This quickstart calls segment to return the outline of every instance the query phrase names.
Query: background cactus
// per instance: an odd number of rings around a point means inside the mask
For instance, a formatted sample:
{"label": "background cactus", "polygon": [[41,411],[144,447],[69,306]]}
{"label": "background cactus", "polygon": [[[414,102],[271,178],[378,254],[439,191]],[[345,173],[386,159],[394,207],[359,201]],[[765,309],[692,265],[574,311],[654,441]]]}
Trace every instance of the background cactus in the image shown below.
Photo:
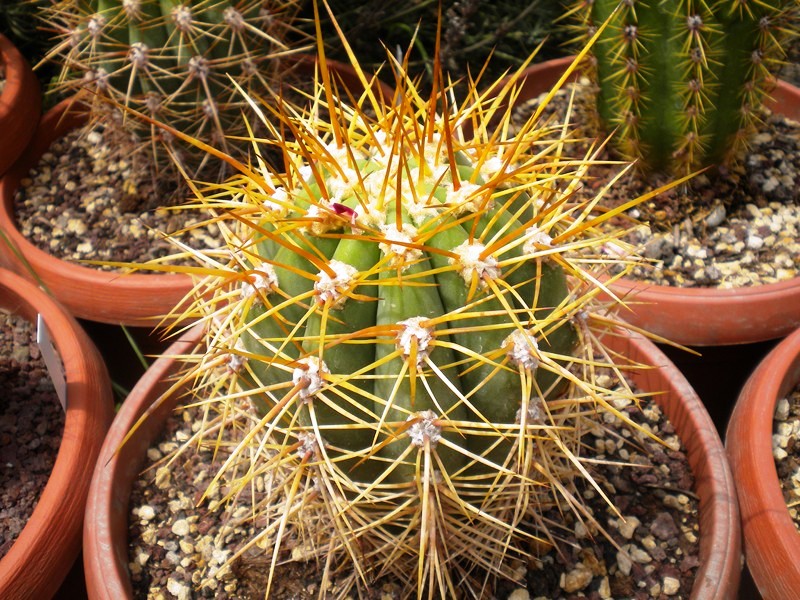
{"label": "background cactus", "polygon": [[745,145],[749,133],[759,117],[759,108],[774,83],[774,75],[785,57],[784,43],[797,32],[798,0],[673,0],[578,0],[569,11],[580,21],[581,45],[606,19],[610,22],[592,50],[593,59],[590,72],[597,85],[597,106],[600,117],[608,130],[616,130],[615,141],[624,157],[640,160],[645,167],[654,170],[670,170],[681,174],[703,167],[722,163]]}
{"label": "background cactus", "polygon": [[634,261],[624,243],[597,229],[601,222],[627,208],[595,211],[604,191],[589,201],[571,202],[593,161],[591,156],[570,158],[567,130],[540,122],[540,110],[516,132],[510,132],[512,81],[491,101],[472,88],[463,107],[451,106],[439,70],[431,97],[421,96],[404,64],[393,64],[397,87],[393,98],[378,98],[362,72],[365,93],[341,90],[322,59],[319,85],[307,111],[280,105],[272,109],[290,138],[277,136],[285,167],[280,173],[262,162],[249,167],[220,152],[215,156],[238,167],[238,178],[194,191],[226,238],[223,249],[181,249],[199,262],[193,304],[180,316],[206,323],[208,340],[185,377],[208,409],[207,435],[219,440],[226,415],[244,415],[253,404],[252,426],[226,464],[247,460],[250,469],[232,468],[229,501],[253,485],[264,492],[253,499],[253,514],[264,530],[248,547],[259,545],[271,552],[272,568],[280,562],[287,535],[298,541],[300,554],[319,560],[326,575],[338,577],[337,596],[390,575],[406,586],[405,595],[455,597],[459,591],[479,598],[495,576],[516,579],[533,542],[548,547],[559,537],[541,515],[555,506],[592,520],[581,506],[577,480],[593,485],[580,437],[609,412],[627,420],[613,405],[621,397],[637,400],[623,380],[615,390],[603,388],[596,376],[606,368],[620,372],[599,338],[615,324],[596,297],[604,289],[597,276],[620,277]]}
{"label": "background cactus", "polygon": [[200,176],[208,155],[192,146],[178,144],[158,127],[114,110],[106,99],[138,111],[207,143],[235,154],[234,136],[247,134],[241,115],[247,107],[233,81],[252,94],[267,94],[285,65],[278,59],[290,51],[284,41],[296,10],[296,0],[62,0],[45,8],[41,16],[47,28],[57,31],[57,42],[48,57],[63,64],[59,87],[64,92],[88,90],[83,98],[92,105],[92,117],[120,135],[113,136],[124,154],[145,153],[158,173],[171,168],[176,161],[190,176]]}
{"label": "background cactus", "polygon": [[[425,78],[419,85],[428,92],[434,73],[432,57],[440,8],[442,12],[440,61],[446,76],[463,83],[454,88],[459,96],[467,89],[468,74],[476,75],[481,68],[486,67],[485,79],[492,81],[500,77],[508,69],[515,70],[538,45],[543,45],[537,55],[540,60],[563,55],[562,43],[566,41],[565,31],[551,26],[563,10],[559,0],[532,0],[521,5],[513,0],[414,0],[401,3],[391,3],[380,0],[332,0],[328,4],[363,68],[375,73],[386,60],[385,47],[392,51],[414,44],[408,66]],[[323,11],[321,26],[329,55],[346,61],[346,54],[330,18]],[[311,2],[307,2],[301,10],[302,27],[312,33],[314,26]],[[387,80],[392,75],[387,71]]]}

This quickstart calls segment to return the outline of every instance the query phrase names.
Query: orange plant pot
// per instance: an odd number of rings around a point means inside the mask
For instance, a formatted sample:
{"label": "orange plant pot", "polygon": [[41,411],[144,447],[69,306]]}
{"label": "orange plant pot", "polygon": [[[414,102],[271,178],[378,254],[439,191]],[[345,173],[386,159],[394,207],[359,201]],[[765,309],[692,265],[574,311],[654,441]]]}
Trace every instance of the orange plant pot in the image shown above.
{"label": "orange plant pot", "polygon": [[5,65],[5,84],[0,97],[0,175],[6,172],[22,153],[34,135],[40,117],[41,105],[40,86],[29,65],[20,52],[6,36],[0,34],[0,63]]}
{"label": "orange plant pot", "polygon": [[[607,336],[606,341],[612,349],[632,359],[656,367],[639,371],[634,376],[634,382],[644,391],[661,393],[653,397],[670,419],[684,444],[696,484],[695,492],[700,498],[700,565],[692,593],[692,600],[723,600],[736,598],[741,570],[740,531],[736,494],[722,444],[710,417],[687,381],[654,345],[640,336]],[[148,407],[168,389],[167,381],[181,365],[170,357],[186,353],[202,340],[202,331],[198,326],[180,338],[150,369],[131,392],[111,427],[95,471],[87,505],[84,533],[84,564],[89,597],[93,600],[112,600],[133,596],[128,569],[128,505],[132,486],[144,463],[147,448],[156,440],[164,422],[178,402],[187,398],[180,392],[171,395],[144,421],[120,448],[121,442]]]}
{"label": "orange plant pot", "polygon": [[789,513],[779,482],[772,450],[773,416],[778,400],[787,396],[800,381],[800,328],[775,347],[753,372],[740,394],[727,428],[726,447],[736,486],[739,491],[745,556],[750,573],[764,600],[779,600],[800,597],[800,535]]}
{"label": "orange plant pot", "polygon": [[7,270],[0,269],[0,307],[35,323],[38,315],[42,315],[63,364],[67,387],[67,409],[62,441],[49,479],[30,518],[6,555],[0,561],[0,598],[37,600],[53,596],[80,553],[84,510],[93,468],[114,413],[114,408],[110,382],[102,359],[88,337],[63,307],[35,286]]}
{"label": "orange plant pot", "polygon": [[[630,302],[630,310],[622,310],[619,316],[632,324],[677,343],[689,346],[715,346],[752,343],[783,337],[800,326],[800,276],[788,281],[734,289],[700,288],[682,288],[641,282],[631,279],[620,279],[610,286],[614,293]],[[572,57],[547,61],[530,67],[521,76],[521,91],[517,101],[521,102],[549,91],[571,64]],[[800,121],[800,89],[779,80],[768,105],[775,112]]]}

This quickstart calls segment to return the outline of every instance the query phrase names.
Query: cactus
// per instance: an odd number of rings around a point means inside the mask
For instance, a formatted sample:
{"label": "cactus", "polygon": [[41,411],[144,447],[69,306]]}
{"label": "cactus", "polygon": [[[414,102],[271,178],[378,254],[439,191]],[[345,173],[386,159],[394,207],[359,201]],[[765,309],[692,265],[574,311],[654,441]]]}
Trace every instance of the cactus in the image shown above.
{"label": "cactus", "polygon": [[157,173],[171,168],[175,161],[191,176],[198,176],[207,161],[207,153],[190,145],[180,145],[156,126],[110,109],[108,99],[119,105],[138,111],[207,143],[233,153],[233,137],[246,134],[241,115],[246,106],[232,81],[252,94],[266,94],[283,67],[279,58],[289,52],[284,40],[296,9],[296,0],[90,0],[63,0],[44,9],[41,20],[57,32],[57,41],[47,57],[63,65],[58,88],[64,92],[90,90],[84,97],[92,106],[92,118],[120,133],[112,138],[126,141],[121,149],[125,154],[144,152]]}
{"label": "cactus", "polygon": [[[598,228],[603,221],[626,209],[597,210],[604,189],[589,201],[572,201],[594,161],[591,156],[569,158],[572,141],[564,127],[550,127],[535,114],[513,134],[510,123],[517,80],[512,78],[491,101],[473,87],[464,106],[452,106],[440,70],[431,97],[421,95],[405,63],[389,58],[397,82],[393,98],[381,98],[355,62],[366,91],[338,90],[322,54],[319,83],[307,109],[268,107],[280,121],[274,128],[286,167],[278,172],[262,161],[247,166],[218,151],[211,154],[237,167],[239,175],[223,184],[195,188],[196,201],[225,235],[225,245],[215,250],[180,248],[198,261],[196,287],[174,327],[199,320],[207,328],[206,344],[188,360],[191,366],[184,377],[210,412],[204,424],[210,437],[221,440],[225,416],[250,414],[251,427],[226,464],[231,468],[228,501],[250,486],[263,490],[251,510],[263,530],[240,554],[256,544],[271,552],[270,582],[289,537],[298,541],[297,552],[319,560],[325,573],[338,578],[336,596],[366,588],[385,575],[400,581],[407,595],[453,597],[460,591],[479,598],[495,576],[516,580],[532,542],[549,547],[559,535],[542,515],[550,507],[575,511],[581,519],[592,519],[581,507],[577,479],[603,493],[587,471],[581,437],[607,413],[626,419],[614,406],[620,396],[638,401],[630,388],[604,389],[596,375],[606,368],[620,372],[600,338],[616,324],[597,297],[606,287],[598,279],[622,277],[635,260],[625,243]],[[251,468],[233,467],[244,458]]]}
{"label": "cactus", "polygon": [[774,83],[774,76],[785,56],[783,46],[789,35],[796,35],[798,0],[673,0],[579,0],[569,12],[579,20],[581,42],[607,20],[608,25],[592,50],[593,59],[590,74],[598,85],[597,107],[600,118],[608,130],[616,129],[617,147],[626,158],[639,160],[647,169],[683,174],[707,166],[723,164],[745,146],[748,136],[759,117],[759,108]]}

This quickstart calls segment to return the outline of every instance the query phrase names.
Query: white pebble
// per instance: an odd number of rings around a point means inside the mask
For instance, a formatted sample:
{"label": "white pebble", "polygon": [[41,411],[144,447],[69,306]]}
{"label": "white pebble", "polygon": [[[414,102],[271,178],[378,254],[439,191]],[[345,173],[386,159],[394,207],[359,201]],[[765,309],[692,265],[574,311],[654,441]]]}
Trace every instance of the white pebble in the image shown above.
{"label": "white pebble", "polygon": [[138,513],[139,518],[145,521],[149,521],[155,518],[155,510],[152,506],[148,505],[144,505],[139,508]]}
{"label": "white pebble", "polygon": [[178,598],[178,600],[189,600],[191,596],[191,588],[186,584],[171,578],[167,581],[167,590],[174,596]]}
{"label": "white pebble", "polygon": [[665,595],[670,596],[677,594],[680,589],[680,581],[675,578],[667,576],[663,580],[662,591]]}
{"label": "white pebble", "polygon": [[178,519],[173,525],[171,529],[173,533],[180,536],[184,536],[189,534],[190,529],[188,521],[185,519]]}

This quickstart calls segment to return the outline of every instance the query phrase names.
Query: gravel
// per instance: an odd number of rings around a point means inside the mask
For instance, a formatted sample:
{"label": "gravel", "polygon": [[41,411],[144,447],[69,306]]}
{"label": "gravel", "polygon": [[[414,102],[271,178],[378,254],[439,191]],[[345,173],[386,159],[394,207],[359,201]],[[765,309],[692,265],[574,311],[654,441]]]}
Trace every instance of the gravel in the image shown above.
{"label": "gravel", "polygon": [[[763,110],[761,126],[751,139],[750,150],[728,166],[702,174],[627,212],[626,218],[611,220],[608,226],[633,228],[627,238],[649,262],[634,269],[631,278],[660,285],[691,287],[737,288],[783,281],[797,277],[800,268],[800,123]],[[575,91],[573,124],[579,133],[591,139],[596,135],[591,125],[592,108],[588,82],[584,80],[559,92],[544,113],[556,122],[563,122],[569,92]],[[669,177],[656,175],[645,178],[633,172],[620,179],[605,196],[604,205],[615,206],[671,182]],[[619,172],[620,167],[598,166],[590,170],[591,179],[578,194],[578,198],[590,198]],[[515,118],[523,120],[540,101],[538,97],[520,106]],[[569,145],[574,156],[587,150],[584,141]],[[615,158],[606,153],[599,158]]]}
{"label": "gravel", "polygon": [[[521,600],[528,598],[688,598],[698,564],[698,503],[691,491],[693,482],[686,458],[674,431],[655,404],[647,403],[642,411],[631,405],[618,407],[666,442],[660,445],[641,432],[626,430],[612,414],[584,439],[587,446],[595,448],[598,458],[616,462],[612,466],[598,467],[594,475],[604,491],[615,500],[618,516],[588,484],[582,491],[585,504],[615,542],[609,542],[595,528],[575,519],[571,512],[548,514],[563,542],[560,553],[554,550],[531,560],[526,573],[527,589],[507,583],[499,584],[494,597]],[[148,450],[148,469],[135,485],[131,501],[129,528],[129,565],[137,598],[263,598],[271,552],[254,547],[228,566],[225,561],[258,532],[245,518],[253,498],[244,494],[235,505],[220,506],[218,511],[209,510],[209,503],[218,504],[226,484],[211,487],[207,502],[199,502],[226,453],[219,453],[212,462],[209,448],[185,452],[168,468],[164,459],[185,443],[200,426],[198,408],[181,409],[170,419],[165,436]],[[270,597],[277,599],[318,599],[322,585],[330,598],[335,594],[336,582],[324,582],[316,564],[304,561],[302,545],[290,539],[285,547],[289,553],[279,566]],[[399,598],[400,585],[379,581],[368,597],[381,600]]]}
{"label": "gravel", "polygon": [[789,512],[796,526],[800,532],[800,384],[787,397],[779,400],[776,406],[773,431],[773,453],[780,483]]}
{"label": "gravel", "polygon": [[[101,125],[89,131],[75,130],[56,140],[27,177],[23,178],[15,197],[16,218],[21,233],[37,247],[58,257],[69,260],[139,262],[161,258],[176,253],[176,247],[163,239],[163,234],[175,234],[182,228],[200,220],[200,214],[185,210],[173,211],[164,207],[177,203],[175,186],[143,175],[148,171],[128,157],[120,158],[113,150],[113,140],[108,139]],[[200,228],[177,236],[179,240],[196,248],[219,247],[214,227]],[[115,267],[95,266],[110,271]]]}

